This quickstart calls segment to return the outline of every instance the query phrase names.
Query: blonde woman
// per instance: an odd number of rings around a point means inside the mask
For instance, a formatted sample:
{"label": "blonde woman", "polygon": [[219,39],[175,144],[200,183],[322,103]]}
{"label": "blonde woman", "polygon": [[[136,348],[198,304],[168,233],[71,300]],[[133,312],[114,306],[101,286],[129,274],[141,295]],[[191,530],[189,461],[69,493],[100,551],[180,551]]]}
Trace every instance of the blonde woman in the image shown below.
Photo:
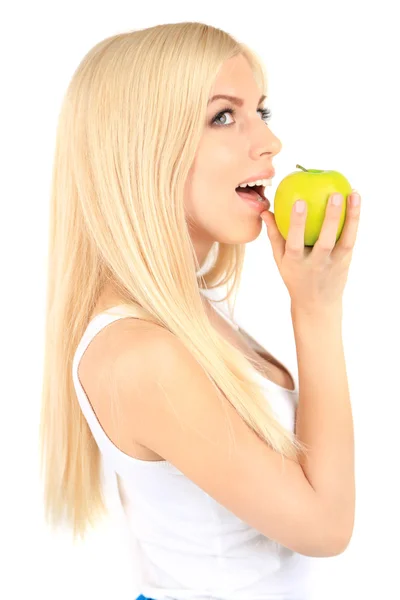
{"label": "blonde woman", "polygon": [[[66,522],[80,538],[106,514],[102,483],[102,468],[106,463],[115,475],[128,528],[136,549],[133,567],[143,600],[242,600],[278,598],[307,599],[309,558],[335,556],[346,549],[353,531],[355,498],[353,424],[342,342],[342,298],[356,236],[360,209],[349,196],[344,231],[335,245],[340,207],[329,203],[320,237],[313,248],[304,248],[305,213],[293,209],[287,242],[280,236],[267,201],[256,200],[273,174],[273,159],[282,146],[268,125],[266,75],[255,53],[218,28],[191,22],[156,26],[109,37],[90,50],[73,74],[59,115],[51,201],[45,364],[40,436],[46,519],[53,527]],[[299,370],[299,386],[282,364],[235,324],[231,304],[240,283],[246,244],[258,237],[265,222],[274,257],[289,294]],[[209,298],[213,291],[226,283],[229,314]],[[256,180],[258,185],[246,195],[237,193],[239,184]]]}

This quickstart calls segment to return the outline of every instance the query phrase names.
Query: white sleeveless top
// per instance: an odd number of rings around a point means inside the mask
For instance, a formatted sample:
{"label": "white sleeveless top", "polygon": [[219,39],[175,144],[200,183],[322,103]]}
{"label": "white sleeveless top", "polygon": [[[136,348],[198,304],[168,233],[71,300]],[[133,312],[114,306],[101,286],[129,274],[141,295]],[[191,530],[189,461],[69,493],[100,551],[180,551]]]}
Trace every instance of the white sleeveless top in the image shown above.
{"label": "white sleeveless top", "polygon": [[[155,600],[308,600],[310,596],[309,566],[312,558],[297,553],[271,540],[241,520],[196,485],[168,461],[147,461],[131,457],[116,447],[103,430],[79,380],[77,372],[80,360],[91,341],[104,327],[124,316],[114,307],[94,317],[89,323],[75,352],[72,370],[73,382],[80,406],[100,450],[103,464],[112,472],[134,554],[132,566],[140,594]],[[265,388],[267,396],[278,419],[289,430],[294,431],[296,406],[298,401],[298,386],[292,391],[282,387],[267,379],[254,369],[255,373]],[[216,310],[236,329],[240,328],[215,306]]]}

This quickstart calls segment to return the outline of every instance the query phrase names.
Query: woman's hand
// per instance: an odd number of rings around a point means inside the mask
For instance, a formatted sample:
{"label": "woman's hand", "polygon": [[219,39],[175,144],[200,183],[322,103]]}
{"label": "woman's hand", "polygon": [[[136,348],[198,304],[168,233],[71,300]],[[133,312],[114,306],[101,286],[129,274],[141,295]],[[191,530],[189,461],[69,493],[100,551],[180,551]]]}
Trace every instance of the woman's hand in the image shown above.
{"label": "woman's hand", "polygon": [[318,239],[313,247],[305,247],[304,242],[304,236],[307,211],[307,204],[303,213],[297,213],[293,204],[288,235],[286,242],[276,226],[274,214],[268,211],[264,211],[261,216],[266,225],[273,252],[274,258],[284,282],[290,294],[292,307],[311,312],[317,310],[330,308],[341,304],[358,228],[360,212],[360,203],[357,207],[352,205],[352,199],[361,196],[354,190],[347,198],[346,217],[341,236],[335,245],[342,206],[336,206],[331,203],[332,195],[327,205],[323,225]]}

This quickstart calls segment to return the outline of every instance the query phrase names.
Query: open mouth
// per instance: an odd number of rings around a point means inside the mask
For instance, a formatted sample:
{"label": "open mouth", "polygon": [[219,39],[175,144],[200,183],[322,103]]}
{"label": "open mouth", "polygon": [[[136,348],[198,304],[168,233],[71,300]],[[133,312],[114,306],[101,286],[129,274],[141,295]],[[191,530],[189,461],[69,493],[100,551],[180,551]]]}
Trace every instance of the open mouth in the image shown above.
{"label": "open mouth", "polygon": [[260,185],[250,186],[242,187],[238,186],[235,190],[238,195],[241,199],[250,203],[255,208],[260,209],[269,210],[271,205],[269,201],[266,197],[264,192],[265,190],[264,186]]}
{"label": "open mouth", "polygon": [[243,193],[256,200],[260,197],[265,200],[266,199],[265,194],[265,190],[264,186],[260,185],[256,185],[254,186],[250,186],[242,187],[238,186],[236,189],[237,194],[238,192]]}

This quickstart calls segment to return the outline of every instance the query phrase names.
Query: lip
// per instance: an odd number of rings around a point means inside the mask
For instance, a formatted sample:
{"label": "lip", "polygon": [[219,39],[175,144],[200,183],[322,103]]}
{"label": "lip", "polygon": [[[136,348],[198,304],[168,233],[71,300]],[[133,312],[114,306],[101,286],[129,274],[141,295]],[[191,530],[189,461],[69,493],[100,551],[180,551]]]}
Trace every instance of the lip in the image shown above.
{"label": "lip", "polygon": [[261,203],[257,200],[249,198],[243,198],[239,196],[238,191],[237,193],[241,200],[248,204],[253,208],[254,208],[259,212],[261,213],[265,211],[270,209],[271,205],[269,200],[268,199],[264,197],[264,201],[265,202]]}
{"label": "lip", "polygon": [[239,183],[238,186],[247,183],[255,181],[261,179],[270,179],[275,176],[275,171],[276,170],[270,169],[251,176],[247,179]]}

